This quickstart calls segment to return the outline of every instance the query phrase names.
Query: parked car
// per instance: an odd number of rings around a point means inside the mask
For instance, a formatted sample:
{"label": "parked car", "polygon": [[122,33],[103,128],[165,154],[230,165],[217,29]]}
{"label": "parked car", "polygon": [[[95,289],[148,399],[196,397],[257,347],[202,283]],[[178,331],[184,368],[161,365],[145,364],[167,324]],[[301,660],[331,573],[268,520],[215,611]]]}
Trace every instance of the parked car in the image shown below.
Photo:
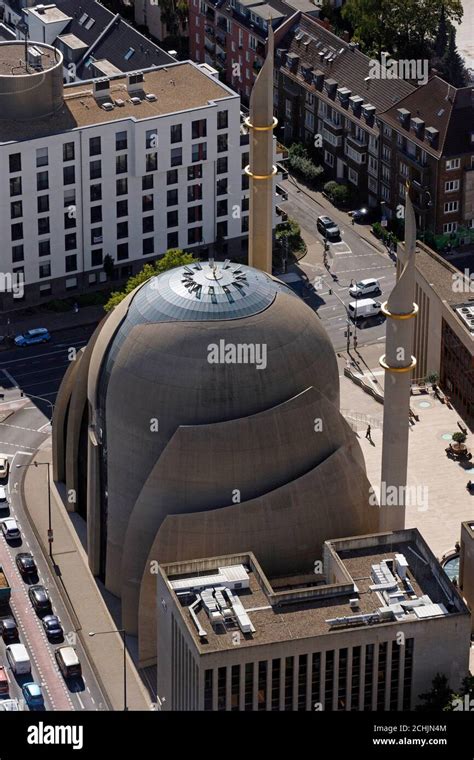
{"label": "parked car", "polygon": [[355,321],[360,319],[378,315],[381,310],[381,303],[370,298],[368,299],[363,299],[359,301],[354,301],[349,303],[348,309],[350,317]]}
{"label": "parked car", "polygon": [[6,653],[7,659],[12,670],[17,675],[22,675],[31,672],[31,662],[26,648],[23,644],[20,643],[16,644],[12,644],[6,647]]}
{"label": "parked car", "polygon": [[55,657],[58,665],[64,678],[80,678],[82,674],[81,664],[74,647],[68,646],[64,646],[55,650]]}
{"label": "parked car", "polygon": [[1,521],[2,531],[7,541],[17,540],[21,538],[20,530],[16,521],[12,518],[7,518]]}
{"label": "parked car", "polygon": [[38,584],[31,586],[28,590],[28,594],[31,602],[35,610],[38,614],[43,613],[51,613],[51,601],[48,593],[44,586]]}
{"label": "parked car", "polygon": [[33,555],[29,552],[21,552],[16,555],[15,559],[18,569],[23,577],[32,575],[37,573],[37,567]]}
{"label": "parked car", "polygon": [[7,672],[4,666],[0,666],[0,694],[4,695],[9,693],[9,680]]}
{"label": "parked car", "polygon": [[9,473],[9,461],[8,457],[4,454],[0,454],[0,478],[7,478]]}
{"label": "parked car", "polygon": [[366,296],[373,294],[380,294],[381,292],[380,284],[378,280],[374,278],[368,278],[358,282],[354,285],[349,288],[349,294],[353,297],[358,298]]}
{"label": "parked car", "polygon": [[0,509],[2,509],[8,506],[8,502],[7,491],[5,487],[6,486],[0,485]]}
{"label": "parked car", "polygon": [[317,219],[317,228],[321,234],[325,237],[330,238],[340,238],[340,229],[329,217],[325,216],[319,216]]}
{"label": "parked car", "polygon": [[27,705],[31,708],[40,707],[44,707],[44,700],[41,688],[37,683],[33,682],[27,682],[22,686],[22,690],[23,696]]}
{"label": "parked car", "polygon": [[30,345],[38,343],[44,343],[48,342],[51,338],[49,331],[45,328],[36,328],[26,331],[26,332],[15,337],[15,341],[14,341],[17,346],[23,346]]}
{"label": "parked car", "polygon": [[16,622],[12,616],[9,616],[0,620],[0,633],[5,643],[13,641],[17,641],[19,637],[18,630]]}
{"label": "parked car", "polygon": [[43,627],[48,639],[53,640],[60,639],[62,640],[64,636],[64,632],[61,624],[59,619],[56,615],[48,614],[42,620]]}

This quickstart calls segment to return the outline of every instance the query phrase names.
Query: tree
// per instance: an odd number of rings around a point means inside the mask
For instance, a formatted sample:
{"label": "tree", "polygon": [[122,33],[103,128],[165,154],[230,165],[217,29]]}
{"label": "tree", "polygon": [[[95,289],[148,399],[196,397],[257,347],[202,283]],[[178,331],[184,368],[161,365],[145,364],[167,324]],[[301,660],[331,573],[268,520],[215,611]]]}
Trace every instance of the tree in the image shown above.
{"label": "tree", "polygon": [[465,433],[458,431],[457,431],[452,434],[452,440],[459,444],[463,444],[465,441],[467,437]]}
{"label": "tree", "polygon": [[419,699],[423,702],[416,706],[416,711],[442,711],[446,709],[452,709],[452,702],[456,695],[450,687],[446,676],[437,673],[432,682],[432,687],[430,691],[419,695]]}
{"label": "tree", "polygon": [[440,15],[438,30],[436,36],[434,46],[434,51],[437,58],[441,59],[446,51],[448,40],[448,33],[444,5],[442,5]]}
{"label": "tree", "polygon": [[303,145],[299,143],[295,143],[289,148],[288,155],[288,164],[290,168],[308,182],[314,183],[321,175],[324,171],[322,167],[314,163],[310,156],[307,148]]}
{"label": "tree", "polygon": [[163,257],[153,263],[145,264],[139,273],[129,278],[123,290],[112,293],[104,308],[107,313],[114,308],[131,292],[137,287],[153,277],[170,269],[197,261],[192,255],[184,252],[180,249],[169,249]]}
{"label": "tree", "polygon": [[106,254],[103,260],[103,270],[109,280],[113,277],[114,269],[114,259],[110,254]]}
{"label": "tree", "polygon": [[463,87],[467,82],[466,70],[462,58],[457,50],[456,43],[456,33],[453,27],[450,32],[448,47],[440,63],[441,73],[444,79],[455,87]]}

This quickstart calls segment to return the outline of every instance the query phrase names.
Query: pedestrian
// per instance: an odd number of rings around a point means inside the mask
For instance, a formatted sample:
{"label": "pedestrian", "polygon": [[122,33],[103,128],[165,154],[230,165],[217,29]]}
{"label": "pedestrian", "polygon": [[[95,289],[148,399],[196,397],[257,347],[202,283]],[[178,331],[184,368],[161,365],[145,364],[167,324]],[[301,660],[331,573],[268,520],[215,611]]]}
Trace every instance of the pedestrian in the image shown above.
{"label": "pedestrian", "polygon": [[367,439],[372,443],[371,430],[371,425],[369,424],[367,428],[366,434],[365,437]]}
{"label": "pedestrian", "polygon": [[355,223],[355,219],[354,215],[352,215],[351,220],[351,224],[354,225]]}
{"label": "pedestrian", "polygon": [[79,309],[79,306],[77,302],[75,302],[73,306],[73,309],[75,313],[78,313]]}

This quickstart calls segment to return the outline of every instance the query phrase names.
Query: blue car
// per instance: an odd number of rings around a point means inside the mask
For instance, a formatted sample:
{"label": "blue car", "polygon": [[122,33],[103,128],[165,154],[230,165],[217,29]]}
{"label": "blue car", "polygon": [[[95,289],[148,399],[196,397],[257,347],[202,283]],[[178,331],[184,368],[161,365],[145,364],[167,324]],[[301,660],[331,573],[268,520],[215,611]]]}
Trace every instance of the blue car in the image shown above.
{"label": "blue car", "polygon": [[31,708],[44,707],[44,701],[41,688],[37,683],[33,682],[26,682],[22,687],[22,693],[27,705]]}
{"label": "blue car", "polygon": [[27,331],[23,334],[16,336],[14,341],[17,346],[21,346],[30,345],[38,343],[44,343],[48,342],[51,338],[49,331],[45,328],[36,328]]}

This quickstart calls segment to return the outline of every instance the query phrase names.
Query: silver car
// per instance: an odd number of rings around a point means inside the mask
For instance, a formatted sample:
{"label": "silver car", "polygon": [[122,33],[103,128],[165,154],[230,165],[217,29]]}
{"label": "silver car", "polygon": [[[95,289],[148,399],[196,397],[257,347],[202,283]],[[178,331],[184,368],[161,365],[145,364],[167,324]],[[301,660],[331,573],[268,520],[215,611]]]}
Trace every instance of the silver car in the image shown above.
{"label": "silver car", "polygon": [[2,532],[7,541],[10,540],[16,540],[21,538],[20,530],[16,521],[12,518],[7,518],[1,521]]}

